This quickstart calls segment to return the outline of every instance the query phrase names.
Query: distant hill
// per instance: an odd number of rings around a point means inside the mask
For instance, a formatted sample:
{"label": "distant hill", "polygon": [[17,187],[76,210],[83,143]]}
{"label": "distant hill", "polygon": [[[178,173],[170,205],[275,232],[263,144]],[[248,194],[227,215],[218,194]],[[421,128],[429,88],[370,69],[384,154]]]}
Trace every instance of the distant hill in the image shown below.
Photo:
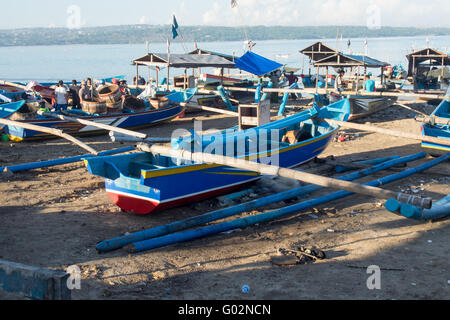
{"label": "distant hill", "polygon": [[[163,42],[171,34],[169,25],[126,25],[119,26],[83,28],[78,30],[71,30],[64,28],[47,28],[0,30],[0,46],[66,45],[71,44],[132,44],[143,43],[147,40],[151,42]],[[248,35],[251,40],[287,40],[336,38],[336,28],[339,28],[339,34],[343,33],[345,38],[360,38],[410,36],[427,36],[450,35],[450,28],[439,28],[383,27],[379,29],[371,29],[359,26],[333,26],[313,27],[256,26],[247,28]],[[180,28],[186,41],[210,42],[215,41],[244,41],[244,33],[241,27],[184,26]]]}

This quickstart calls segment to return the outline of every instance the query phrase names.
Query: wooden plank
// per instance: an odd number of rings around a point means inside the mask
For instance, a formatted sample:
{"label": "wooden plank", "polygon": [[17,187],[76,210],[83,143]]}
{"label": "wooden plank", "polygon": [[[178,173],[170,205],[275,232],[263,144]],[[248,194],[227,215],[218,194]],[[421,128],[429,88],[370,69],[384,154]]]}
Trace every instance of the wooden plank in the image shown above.
{"label": "wooden plank", "polygon": [[38,114],[63,120],[67,121],[76,122],[86,125],[95,127],[109,131],[120,133],[124,135],[132,136],[137,138],[144,139],[148,138],[149,135],[133,131],[104,124],[92,121],[68,116],[55,113],[38,111]]}
{"label": "wooden plank", "polygon": [[98,156],[98,152],[84,143],[77,139],[63,132],[62,130],[40,126],[35,125],[23,122],[14,121],[6,119],[0,119],[0,124],[8,125],[18,127],[35,131],[42,132],[61,137],[72,142],[77,145],[91,153]]}
{"label": "wooden plank", "polygon": [[215,108],[203,106],[193,103],[181,103],[179,104],[183,107],[187,107],[199,109],[206,111],[210,111],[212,112],[224,114],[238,117],[238,113],[236,112],[231,111],[222,109]]}
{"label": "wooden plank", "polygon": [[[431,99],[450,99],[450,96],[446,96],[445,94],[431,94],[413,93],[405,92],[407,93],[391,92],[363,92],[359,93],[366,96],[383,97],[409,97],[414,98],[421,97]],[[313,94],[317,93],[321,94],[340,93],[332,88],[327,90],[318,88],[319,89],[293,89],[271,88],[263,88],[262,91],[264,93],[272,93],[276,92],[281,93],[306,93]],[[256,89],[243,88],[235,87],[225,87],[226,90],[229,90],[243,92],[256,92]],[[346,94],[350,95],[354,95],[358,94],[354,91],[346,92]]]}
{"label": "wooden plank", "polygon": [[279,176],[325,187],[337,189],[370,196],[377,198],[389,199],[393,198],[406,203],[410,203],[416,206],[424,208],[431,208],[432,202],[431,198],[424,199],[401,193],[369,186],[364,186],[360,184],[340,180],[317,175],[295,170],[253,162],[235,158],[203,153],[193,153],[183,150],[176,150],[163,146],[140,143],[136,147],[143,152],[149,152],[200,163],[212,163],[219,164],[272,176]]}
{"label": "wooden plank", "polygon": [[24,295],[29,298],[39,300],[71,300],[71,292],[68,287],[67,282],[70,276],[67,272],[59,272],[25,265],[2,260],[0,260],[0,288],[6,292]]}

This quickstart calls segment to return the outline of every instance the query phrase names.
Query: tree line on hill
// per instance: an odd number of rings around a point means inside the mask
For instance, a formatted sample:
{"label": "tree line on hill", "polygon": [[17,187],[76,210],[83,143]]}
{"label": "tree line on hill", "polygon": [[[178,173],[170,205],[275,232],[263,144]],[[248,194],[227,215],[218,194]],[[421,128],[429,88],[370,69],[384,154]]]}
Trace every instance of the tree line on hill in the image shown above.
{"label": "tree line on hill", "polygon": [[[56,28],[36,28],[5,30],[0,30],[0,46],[68,45],[73,44],[135,44],[148,42],[165,42],[167,38],[171,36],[171,28],[167,25],[127,25],[125,26],[95,27],[78,29]],[[254,26],[246,28],[250,40],[289,40],[312,39],[326,39],[335,38],[338,30],[339,36],[343,35],[345,39],[359,38],[413,36],[431,36],[450,35],[450,28],[422,28],[400,27],[382,27],[378,29],[371,29],[359,26],[342,26],[298,27],[276,26]],[[196,41],[201,42],[224,41],[245,41],[243,27],[189,26],[185,26],[180,29],[185,40],[191,42]]]}

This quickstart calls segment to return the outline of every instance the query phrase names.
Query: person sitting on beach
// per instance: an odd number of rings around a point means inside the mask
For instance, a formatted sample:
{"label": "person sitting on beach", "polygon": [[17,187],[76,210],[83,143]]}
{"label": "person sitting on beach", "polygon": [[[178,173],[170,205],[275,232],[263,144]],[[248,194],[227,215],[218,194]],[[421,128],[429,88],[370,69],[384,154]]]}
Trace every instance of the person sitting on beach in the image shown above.
{"label": "person sitting on beach", "polygon": [[369,75],[366,75],[365,78],[365,91],[368,92],[374,92],[375,90],[375,81],[371,80]]}
{"label": "person sitting on beach", "polygon": [[127,84],[126,80],[121,80],[119,83],[119,87],[123,95],[131,95],[131,92],[127,85]]}
{"label": "person sitting on beach", "polygon": [[64,85],[64,83],[61,79],[58,84],[57,88],[55,90],[55,100],[56,102],[55,107],[56,111],[65,110],[67,109],[68,105],[68,90]]}

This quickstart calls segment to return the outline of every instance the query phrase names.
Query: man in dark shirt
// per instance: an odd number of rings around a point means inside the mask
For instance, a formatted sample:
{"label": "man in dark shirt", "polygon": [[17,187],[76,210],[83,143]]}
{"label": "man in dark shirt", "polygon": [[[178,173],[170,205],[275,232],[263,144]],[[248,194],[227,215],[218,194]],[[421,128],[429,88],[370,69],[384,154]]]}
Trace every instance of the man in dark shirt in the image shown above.
{"label": "man in dark shirt", "polygon": [[294,76],[294,72],[290,72],[290,74],[288,75],[286,75],[287,80],[288,78],[289,86],[291,86],[295,83],[298,82],[298,78],[295,74]]}

